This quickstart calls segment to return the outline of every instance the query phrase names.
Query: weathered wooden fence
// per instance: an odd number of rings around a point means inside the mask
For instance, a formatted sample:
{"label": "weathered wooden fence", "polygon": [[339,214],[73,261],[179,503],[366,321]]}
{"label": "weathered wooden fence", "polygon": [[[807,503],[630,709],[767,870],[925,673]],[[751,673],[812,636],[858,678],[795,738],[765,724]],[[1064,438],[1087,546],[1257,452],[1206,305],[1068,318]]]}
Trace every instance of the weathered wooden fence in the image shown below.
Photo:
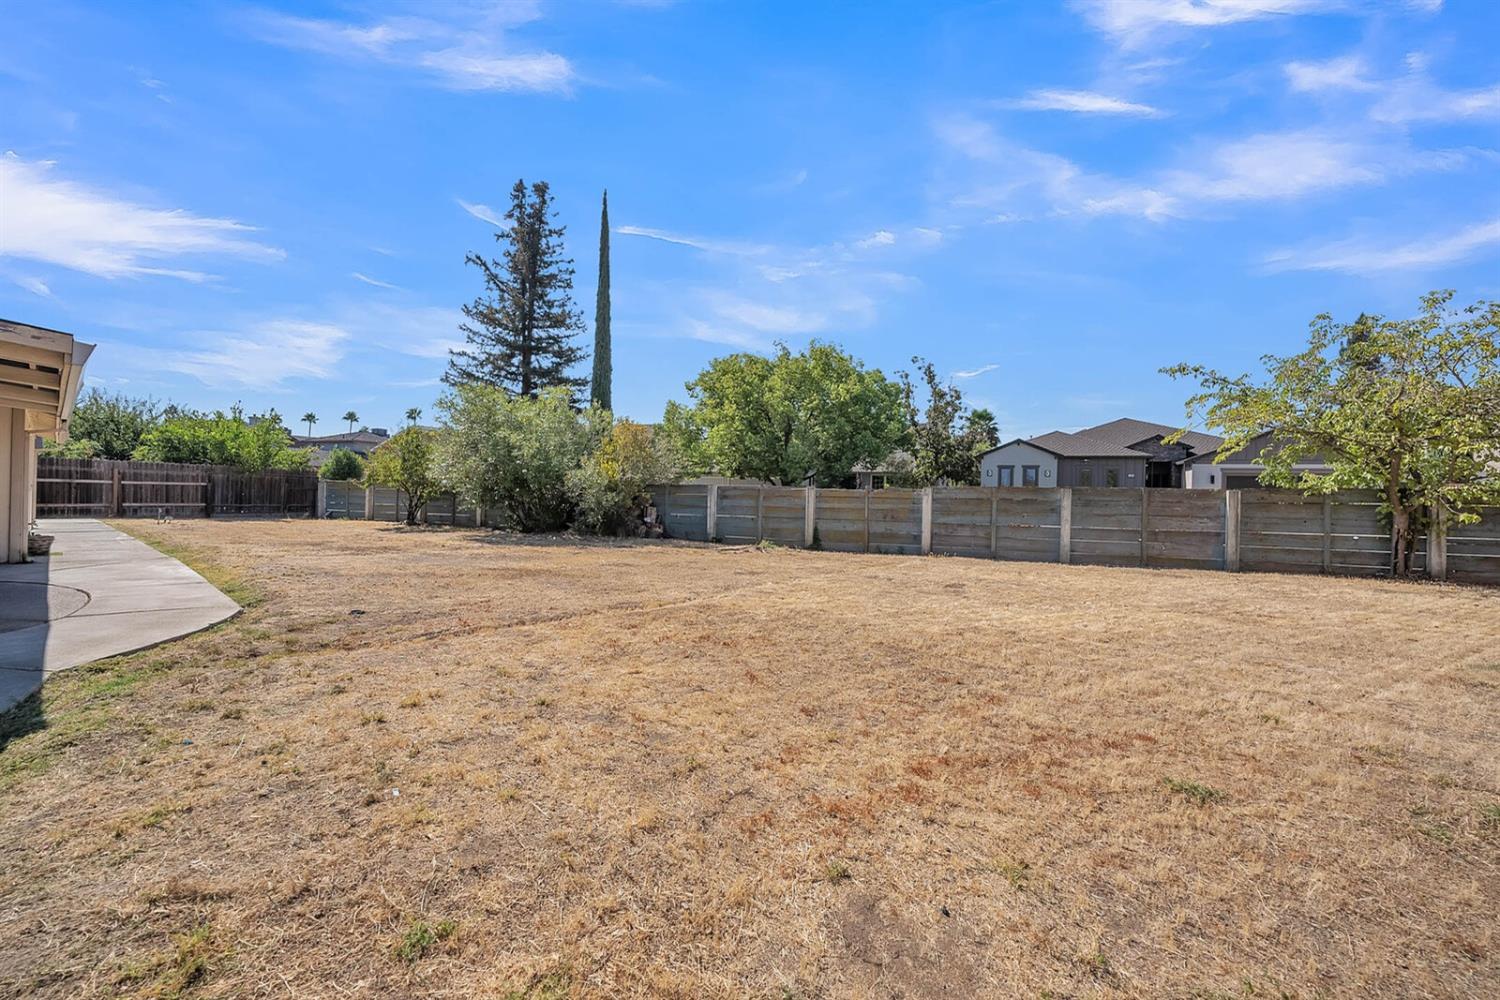
{"label": "weathered wooden fence", "polygon": [[112,460],[39,457],[37,477],[37,514],[41,517],[115,517],[156,516],[163,511],[177,517],[246,516],[312,516],[316,499],[317,479],[311,472],[280,472],[248,473],[221,466]]}
{"label": "weathered wooden fence", "polygon": [[[407,509],[407,493],[388,487],[366,487],[359,483],[320,481],[317,487],[316,515],[321,518],[356,519],[396,522],[405,520]],[[432,500],[418,511],[419,523],[478,526],[483,523],[482,514],[471,507],[462,506],[454,495],[446,494]]]}
{"label": "weathered wooden fence", "polygon": [[[958,488],[859,490],[742,485],[663,485],[650,488],[668,535],[681,538],[746,543],[763,540],[842,551],[906,554],[930,553],[1045,562],[1258,571],[1315,572],[1374,576],[1389,573],[1389,525],[1374,491],[1348,491],[1321,498],[1284,490],[1206,490],[1115,488]],[[1417,541],[1413,566],[1438,578],[1500,584],[1500,508],[1492,508],[1478,525],[1445,524]]]}

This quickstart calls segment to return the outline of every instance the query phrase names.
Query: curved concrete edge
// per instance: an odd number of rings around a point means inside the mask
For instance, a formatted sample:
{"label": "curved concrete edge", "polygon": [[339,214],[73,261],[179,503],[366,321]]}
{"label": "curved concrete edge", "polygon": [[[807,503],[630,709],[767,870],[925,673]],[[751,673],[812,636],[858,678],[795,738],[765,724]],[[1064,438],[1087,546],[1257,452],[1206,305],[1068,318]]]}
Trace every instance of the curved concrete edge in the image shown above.
{"label": "curved concrete edge", "polygon": [[244,609],[187,566],[140,541],[92,519],[45,521],[40,530],[56,536],[52,556],[25,566],[0,567],[0,576],[80,589],[90,594],[90,602],[73,614],[41,624],[0,633],[0,712],[8,709],[38,689],[49,675],[81,664],[144,650],[203,630],[238,616]]}

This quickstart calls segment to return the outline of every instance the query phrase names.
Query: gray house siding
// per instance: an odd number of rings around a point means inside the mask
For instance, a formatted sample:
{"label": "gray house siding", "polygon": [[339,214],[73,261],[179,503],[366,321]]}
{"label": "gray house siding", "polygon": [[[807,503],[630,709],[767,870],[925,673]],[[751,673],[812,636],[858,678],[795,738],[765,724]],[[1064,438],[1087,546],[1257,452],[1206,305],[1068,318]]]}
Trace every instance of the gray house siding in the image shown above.
{"label": "gray house siding", "polygon": [[[1058,487],[1103,487],[1111,485],[1122,487],[1140,487],[1145,485],[1147,458],[1143,455],[1138,459],[1109,457],[1101,458],[1058,458]],[[1111,484],[1109,474],[1112,470],[1117,480]]]}

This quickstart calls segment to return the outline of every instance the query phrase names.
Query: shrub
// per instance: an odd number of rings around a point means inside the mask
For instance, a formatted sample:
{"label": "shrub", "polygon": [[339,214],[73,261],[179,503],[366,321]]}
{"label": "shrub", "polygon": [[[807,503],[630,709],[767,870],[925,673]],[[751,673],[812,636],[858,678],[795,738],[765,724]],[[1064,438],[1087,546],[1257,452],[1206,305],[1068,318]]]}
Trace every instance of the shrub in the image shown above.
{"label": "shrub", "polygon": [[357,454],[345,448],[335,448],[320,468],[318,473],[321,479],[337,481],[349,481],[363,479],[365,472],[365,463]]}
{"label": "shrub", "polygon": [[575,525],[579,530],[603,534],[617,532],[641,514],[649,500],[645,488],[648,484],[673,481],[677,477],[678,465],[670,445],[646,425],[623,419],[614,424],[593,452],[584,458],[580,467],[568,474],[567,483],[577,508]]}
{"label": "shrub", "polygon": [[566,527],[574,516],[575,500],[567,478],[594,449],[609,419],[608,412],[594,409],[576,413],[566,389],[545,389],[535,398],[510,394],[501,389],[481,384],[464,384],[437,404],[450,428],[440,448],[437,464],[440,476],[469,501],[487,508],[499,508],[505,525],[523,531],[550,531]]}
{"label": "shrub", "polygon": [[432,429],[413,426],[399,432],[374,450],[369,461],[367,473],[368,481],[375,485],[395,488],[406,494],[407,505],[405,524],[415,525],[418,511],[443,489],[442,484],[435,472],[434,459],[439,434]]}
{"label": "shrub", "polygon": [[211,414],[169,409],[160,423],[145,432],[132,458],[147,461],[229,465],[248,472],[258,472],[275,469],[293,471],[307,469],[309,462],[307,450],[291,448],[289,434],[275,410],[247,419],[240,407],[235,406],[227,413],[218,410]]}

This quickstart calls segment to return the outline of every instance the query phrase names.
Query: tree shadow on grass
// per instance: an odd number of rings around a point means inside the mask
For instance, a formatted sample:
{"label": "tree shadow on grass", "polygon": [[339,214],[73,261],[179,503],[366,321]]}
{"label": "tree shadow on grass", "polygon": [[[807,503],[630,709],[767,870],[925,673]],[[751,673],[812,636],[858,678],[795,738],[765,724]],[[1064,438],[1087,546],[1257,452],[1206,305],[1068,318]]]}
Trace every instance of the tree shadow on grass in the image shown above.
{"label": "tree shadow on grass", "polygon": [[32,693],[6,711],[0,714],[0,753],[3,753],[11,741],[17,740],[47,727],[40,690]]}

